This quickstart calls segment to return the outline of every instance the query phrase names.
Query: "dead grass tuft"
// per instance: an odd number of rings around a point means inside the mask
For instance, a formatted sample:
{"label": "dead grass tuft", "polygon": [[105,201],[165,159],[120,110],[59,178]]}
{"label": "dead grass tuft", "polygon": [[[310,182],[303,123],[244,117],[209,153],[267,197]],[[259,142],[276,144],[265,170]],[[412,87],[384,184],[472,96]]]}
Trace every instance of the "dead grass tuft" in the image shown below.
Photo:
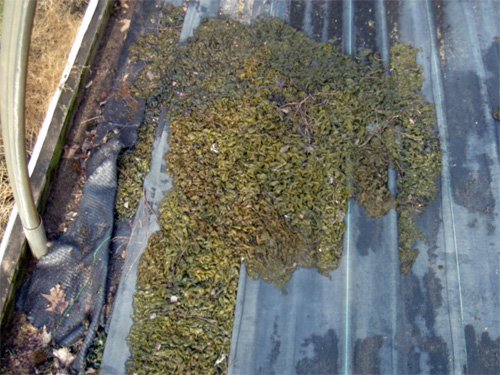
{"label": "dead grass tuft", "polygon": [[[31,40],[31,49],[29,59],[26,94],[26,146],[29,153],[31,152],[52,96],[58,86],[67,58],[87,4],[87,0],[38,0]],[[0,150],[0,241],[3,236],[6,223],[13,205],[12,191],[8,182],[3,146],[3,140],[0,132],[1,145]]]}

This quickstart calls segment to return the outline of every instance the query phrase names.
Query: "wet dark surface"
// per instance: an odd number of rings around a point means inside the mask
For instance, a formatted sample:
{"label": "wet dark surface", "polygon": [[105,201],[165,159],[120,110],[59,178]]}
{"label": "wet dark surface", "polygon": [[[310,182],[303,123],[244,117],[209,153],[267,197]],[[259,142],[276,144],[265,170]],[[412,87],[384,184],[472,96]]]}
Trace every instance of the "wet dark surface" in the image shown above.
{"label": "wet dark surface", "polygon": [[[338,366],[337,361],[332,361],[332,359],[338,357],[338,345],[339,341],[333,329],[329,329],[325,334],[321,336],[313,334],[308,338],[305,339],[301,345],[302,350],[298,350],[300,354],[304,354],[304,357],[297,361],[296,370],[297,374],[311,375],[316,374],[338,374]],[[309,356],[305,354],[308,352],[313,352]]]}
{"label": "wet dark surface", "polygon": [[353,1],[355,25],[354,23],[356,42],[356,50],[359,51],[365,49],[377,50],[376,35],[376,22],[375,18],[376,4],[375,0],[357,0]]}
{"label": "wet dark surface", "polygon": [[364,213],[360,216],[360,225],[364,228],[363,232],[360,232],[356,240],[356,249],[360,255],[368,256],[371,251],[378,251],[377,247],[372,247],[372,244],[379,243],[383,234],[384,228],[380,220],[370,217],[366,216],[364,212],[364,208],[360,208]]}
{"label": "wet dark surface", "polygon": [[354,373],[359,374],[371,373],[372,374],[380,374],[380,359],[378,355],[378,351],[382,346],[383,339],[380,335],[363,339],[357,339],[354,347],[353,368]]}

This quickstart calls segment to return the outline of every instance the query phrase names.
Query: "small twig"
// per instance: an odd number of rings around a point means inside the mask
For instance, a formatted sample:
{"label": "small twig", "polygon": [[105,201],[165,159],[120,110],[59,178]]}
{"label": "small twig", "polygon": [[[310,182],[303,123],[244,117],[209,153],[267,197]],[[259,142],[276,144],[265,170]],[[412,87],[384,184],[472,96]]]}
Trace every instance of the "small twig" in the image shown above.
{"label": "small twig", "polygon": [[379,128],[375,129],[371,131],[367,140],[358,146],[358,147],[362,147],[366,145],[374,136],[378,136],[383,133],[383,132],[388,126],[389,125],[385,124]]}
{"label": "small twig", "polygon": [[228,335],[228,332],[224,329],[222,328],[214,322],[207,318],[200,316],[198,316],[196,315],[191,317],[202,320],[212,325],[217,328],[225,334]]}
{"label": "small twig", "polygon": [[[128,246],[128,244],[130,240],[131,237],[129,236],[114,236],[111,241],[114,242],[115,242],[122,239],[127,239],[129,240],[125,242],[120,245],[116,250],[116,252],[118,252],[124,247]],[[117,256],[113,257],[114,258]]]}
{"label": "small twig", "polygon": [[181,252],[178,256],[174,265],[173,266],[173,270],[174,272],[186,251],[187,247],[185,246],[183,246],[183,248]]}
{"label": "small twig", "polygon": [[277,171],[288,163],[284,162],[282,164],[274,168],[273,171]]}
{"label": "small twig", "polygon": [[150,212],[150,214],[154,214],[153,215],[158,223],[159,223],[159,219],[156,213],[153,209],[150,204],[146,198],[146,193],[144,189],[143,190],[143,194],[145,203]]}
{"label": "small twig", "polygon": [[222,125],[216,121],[212,118],[204,114],[197,111],[194,111],[194,113],[206,119],[214,124],[221,129]]}
{"label": "small twig", "polygon": [[126,173],[124,169],[118,168],[117,168],[119,172],[123,174],[128,180],[131,180],[131,178],[128,173]]}
{"label": "small twig", "polygon": [[412,135],[398,130],[393,128],[394,131],[406,137],[418,142],[419,141],[418,137]]}
{"label": "small twig", "polygon": [[99,115],[81,122],[81,125],[85,124],[94,120],[101,119],[104,117],[101,115]]}

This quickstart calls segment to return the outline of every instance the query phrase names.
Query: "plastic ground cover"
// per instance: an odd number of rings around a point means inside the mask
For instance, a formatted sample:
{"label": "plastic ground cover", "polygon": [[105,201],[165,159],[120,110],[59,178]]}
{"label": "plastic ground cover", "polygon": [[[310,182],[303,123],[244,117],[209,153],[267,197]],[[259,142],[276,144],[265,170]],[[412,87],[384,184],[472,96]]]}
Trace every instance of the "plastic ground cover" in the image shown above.
{"label": "plastic ground cover", "polygon": [[396,39],[422,49],[417,58],[423,67],[425,79],[423,91],[429,101],[434,103],[442,148],[441,192],[418,222],[428,241],[419,243],[420,256],[407,276],[400,275],[397,254],[397,233],[395,212],[379,219],[368,218],[362,209],[351,201],[341,267],[331,273],[331,281],[312,270],[298,270],[286,288],[286,296],[270,285],[241,274],[230,358],[229,374],[440,373],[499,373],[500,326],[499,229],[499,125],[491,113],[499,104],[500,3],[496,1],[406,1],[402,2],[388,1],[295,1],[287,4],[278,16],[313,37],[325,41],[333,37],[340,37],[345,53],[350,54],[367,47],[378,51],[386,60],[388,48]]}
{"label": "plastic ground cover", "polygon": [[[240,278],[229,362],[229,374],[440,373],[496,374],[500,372],[500,261],[498,217],[500,190],[499,122],[491,115],[500,102],[500,3],[494,0],[472,1],[268,1],[199,0],[189,4],[181,37],[184,41],[204,17],[230,17],[250,24],[257,17],[269,15],[280,18],[321,42],[337,37],[347,55],[365,48],[377,50],[385,61],[390,47],[396,40],[419,48],[418,61],[423,67],[425,79],[423,91],[428,101],[434,103],[442,150],[442,172],[438,197],[419,219],[419,227],[428,240],[417,244],[420,253],[409,275],[402,276],[399,271],[396,212],[377,219],[366,217],[364,209],[351,202],[346,220],[347,228],[340,268],[331,273],[331,280],[313,270],[298,269],[286,287],[286,295],[270,284],[247,277],[243,269]],[[125,368],[119,357],[128,328],[120,325],[120,318],[113,317],[102,371]],[[113,341],[111,332],[122,333]],[[124,295],[123,303],[132,304]]]}

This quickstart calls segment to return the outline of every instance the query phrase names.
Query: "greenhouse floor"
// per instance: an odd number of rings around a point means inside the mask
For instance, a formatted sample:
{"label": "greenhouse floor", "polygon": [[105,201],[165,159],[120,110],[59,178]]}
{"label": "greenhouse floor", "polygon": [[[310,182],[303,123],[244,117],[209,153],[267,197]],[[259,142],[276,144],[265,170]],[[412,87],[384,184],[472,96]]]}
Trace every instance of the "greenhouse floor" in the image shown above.
{"label": "greenhouse floor", "polygon": [[[494,374],[500,372],[500,261],[499,242],[500,178],[499,123],[493,114],[500,105],[500,3],[496,1],[279,1],[258,1],[202,0],[189,3],[181,38],[185,40],[203,17],[230,17],[249,23],[257,17],[270,15],[282,19],[320,41],[339,39],[346,55],[367,48],[379,51],[381,58],[387,61],[391,44],[396,40],[419,48],[418,61],[422,66],[425,78],[423,89],[427,99],[435,105],[437,124],[442,147],[442,174],[440,180],[440,193],[419,220],[419,226],[428,241],[418,243],[419,255],[410,273],[402,277],[399,270],[396,212],[377,219],[367,217],[363,209],[351,201],[346,219],[347,227],[341,266],[327,278],[310,269],[298,269],[286,287],[286,294],[260,280],[253,280],[241,272],[229,362],[229,374],[438,373]],[[137,262],[149,234],[157,229],[153,213],[136,215],[121,282],[116,298],[101,370],[107,374],[123,373],[129,353],[125,340],[131,324],[132,298],[135,288]],[[172,186],[162,158],[167,146],[168,124],[162,121],[157,136],[151,170],[145,181],[146,200],[141,202],[138,213],[150,212],[146,204],[156,208],[165,191]]]}
{"label": "greenhouse floor", "polygon": [[[500,3],[495,0],[471,1],[397,1],[367,0],[359,1],[202,0],[189,2],[181,37],[184,42],[203,17],[230,17],[248,23],[261,16],[278,17],[319,41],[340,40],[346,55],[367,48],[378,51],[382,59],[388,61],[390,45],[396,41],[408,43],[421,50],[417,55],[425,77],[423,91],[428,101],[434,103],[442,153],[442,171],[439,194],[419,219],[419,227],[427,240],[418,243],[419,255],[410,273],[404,276],[399,272],[397,216],[394,210],[382,218],[368,218],[363,208],[351,201],[346,218],[347,228],[341,265],[327,278],[310,269],[298,269],[286,287],[286,294],[265,282],[248,278],[243,267],[240,277],[229,361],[229,374],[294,374],[443,373],[492,374],[500,372],[500,220],[500,165],[498,108],[500,103]],[[171,179],[166,175],[163,157],[167,147],[168,123],[161,119],[157,131],[151,167],[144,184],[145,195],[137,211],[120,284],[115,300],[102,365],[102,374],[125,373],[125,363],[130,353],[125,340],[131,325],[132,304],[138,260],[151,233],[158,229],[154,213],[165,191],[171,187]]]}

